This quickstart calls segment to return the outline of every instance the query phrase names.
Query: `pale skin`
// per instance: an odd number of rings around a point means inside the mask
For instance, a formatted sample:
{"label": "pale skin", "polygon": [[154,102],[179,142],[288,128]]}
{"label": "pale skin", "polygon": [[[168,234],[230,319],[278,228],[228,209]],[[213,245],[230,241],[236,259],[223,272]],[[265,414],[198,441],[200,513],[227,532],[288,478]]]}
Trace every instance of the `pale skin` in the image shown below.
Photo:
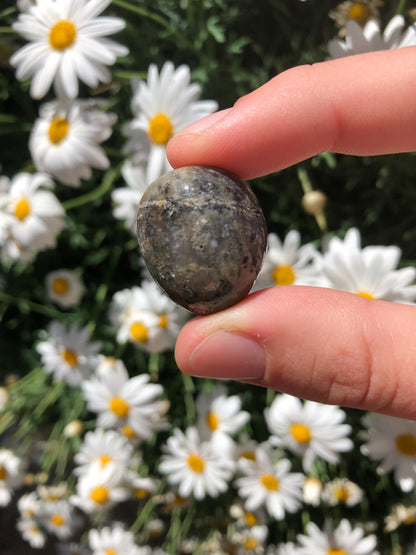
{"label": "pale skin", "polygon": [[[235,306],[216,314],[193,319],[184,326],[177,340],[175,356],[178,366],[184,373],[200,377],[229,378],[267,387],[303,398],[383,413],[416,420],[416,307],[363,298],[356,295],[330,289],[295,286],[282,286],[254,293]],[[244,179],[251,179],[282,169],[324,151],[357,155],[371,155],[416,151],[416,145],[416,46],[366,54],[290,69],[236,102],[233,108],[209,116],[178,133],[168,145],[168,157],[174,167],[198,164],[215,166],[230,170]]]}

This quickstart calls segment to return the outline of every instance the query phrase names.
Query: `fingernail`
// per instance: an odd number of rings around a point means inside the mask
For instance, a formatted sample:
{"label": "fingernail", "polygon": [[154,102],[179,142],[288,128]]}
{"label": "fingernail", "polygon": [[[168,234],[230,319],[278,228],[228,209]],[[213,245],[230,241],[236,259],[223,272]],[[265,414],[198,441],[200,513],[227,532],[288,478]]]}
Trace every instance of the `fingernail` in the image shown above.
{"label": "fingernail", "polygon": [[264,350],[258,343],[247,337],[233,333],[222,331],[217,331],[208,337],[194,349],[190,356],[188,366],[188,372],[194,376],[203,377],[235,379],[257,379],[263,377],[266,362]]}
{"label": "fingernail", "polygon": [[182,130],[178,132],[175,136],[184,134],[188,134],[202,131],[213,125],[225,117],[233,109],[229,108],[214,113],[203,118],[191,124]]}

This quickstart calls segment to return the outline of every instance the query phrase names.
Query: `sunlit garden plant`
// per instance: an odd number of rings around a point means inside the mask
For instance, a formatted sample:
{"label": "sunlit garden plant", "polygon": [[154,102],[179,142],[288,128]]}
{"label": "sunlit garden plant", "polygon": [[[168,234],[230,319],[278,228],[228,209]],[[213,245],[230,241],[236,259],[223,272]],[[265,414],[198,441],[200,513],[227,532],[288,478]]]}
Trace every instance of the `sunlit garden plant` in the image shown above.
{"label": "sunlit garden plant", "polygon": [[[0,180],[0,508],[0,545],[9,553],[91,553],[95,555],[264,553],[325,555],[408,554],[416,552],[416,422],[301,400],[285,394],[229,381],[193,379],[178,371],[173,354],[176,336],[192,315],[175,304],[154,284],[139,255],[135,231],[136,208],[148,184],[171,168],[165,153],[169,139],[192,122],[221,109],[289,67],[374,50],[416,45],[415,15],[405,1],[364,0],[357,2],[274,0],[267,2],[211,0],[21,0],[0,10],[1,175]],[[369,298],[412,304],[416,301],[416,274],[414,217],[416,166],[414,153],[360,158],[325,153],[280,172],[250,182],[264,210],[269,232],[267,252],[254,290],[296,284],[336,288]]]}

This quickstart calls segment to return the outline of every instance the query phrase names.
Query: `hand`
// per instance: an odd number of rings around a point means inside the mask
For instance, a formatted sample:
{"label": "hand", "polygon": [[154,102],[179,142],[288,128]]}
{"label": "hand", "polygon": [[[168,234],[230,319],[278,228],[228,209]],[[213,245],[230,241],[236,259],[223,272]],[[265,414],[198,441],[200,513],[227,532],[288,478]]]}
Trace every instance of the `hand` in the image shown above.
{"label": "hand", "polygon": [[[268,387],[306,399],[375,411],[416,420],[416,307],[372,300],[336,290],[296,286],[281,286],[257,292],[233,307],[217,314],[191,320],[180,333],[176,347],[176,362],[183,372],[197,376],[234,379]],[[416,150],[416,105],[414,101],[416,82],[416,46],[400,49],[354,56],[310,66],[303,66],[286,71],[252,93],[238,100],[234,107],[204,118],[176,135],[168,145],[168,156],[173,167],[196,164],[211,165],[227,169],[246,179],[268,174],[327,150],[356,155],[373,155]]]}

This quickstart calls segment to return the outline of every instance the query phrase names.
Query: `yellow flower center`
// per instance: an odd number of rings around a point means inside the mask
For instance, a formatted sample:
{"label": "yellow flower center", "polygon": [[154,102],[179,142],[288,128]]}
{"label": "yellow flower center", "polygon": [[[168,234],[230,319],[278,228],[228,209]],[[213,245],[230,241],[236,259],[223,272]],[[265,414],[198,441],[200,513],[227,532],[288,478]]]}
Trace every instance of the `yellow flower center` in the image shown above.
{"label": "yellow flower center", "polygon": [[173,500],[174,505],[179,507],[183,507],[187,504],[188,500],[188,499],[181,496],[177,494],[175,494],[174,501]]}
{"label": "yellow flower center", "polygon": [[245,451],[240,454],[240,458],[245,458],[245,459],[254,461],[256,460],[255,453],[254,451]]}
{"label": "yellow flower center", "polygon": [[62,526],[65,522],[65,518],[60,514],[53,514],[52,516],[51,514],[50,521],[51,523],[57,526]]}
{"label": "yellow flower center", "polygon": [[30,528],[30,532],[32,532],[34,534],[40,533],[40,530],[38,526],[34,525],[33,524]]}
{"label": "yellow flower center", "polygon": [[108,489],[104,486],[98,486],[91,490],[90,496],[93,501],[98,504],[104,504],[108,499],[109,493]]}
{"label": "yellow flower center", "polygon": [[64,295],[68,292],[69,288],[69,283],[67,279],[65,278],[58,278],[54,279],[52,284],[52,288],[55,293],[59,295]]}
{"label": "yellow flower center", "polygon": [[245,512],[244,515],[245,520],[246,524],[250,527],[255,526],[258,522],[258,520],[255,514],[251,512]]}
{"label": "yellow flower center", "polygon": [[112,412],[118,417],[121,418],[125,418],[129,412],[130,408],[127,402],[122,398],[118,397],[115,397],[110,400],[109,407]]}
{"label": "yellow flower center", "polygon": [[279,483],[278,479],[274,476],[270,474],[263,474],[260,479],[261,483],[267,490],[272,491],[277,491],[279,488]]}
{"label": "yellow flower center", "polygon": [[396,437],[396,446],[398,451],[403,455],[411,457],[416,456],[416,437],[411,434],[403,434]]}
{"label": "yellow flower center", "polygon": [[352,20],[359,24],[359,25],[364,26],[370,18],[371,14],[371,10],[369,6],[362,2],[355,2],[349,9],[347,15],[348,19]]}
{"label": "yellow flower center", "polygon": [[7,470],[3,467],[5,466],[0,466],[0,481],[2,481],[6,479],[7,477]]}
{"label": "yellow flower center", "polygon": [[148,491],[144,489],[138,488],[136,488],[134,492],[135,496],[140,499],[143,499],[147,497],[148,495]]}
{"label": "yellow flower center", "polygon": [[131,427],[127,425],[124,425],[122,429],[124,435],[129,438],[131,439],[137,437],[135,433]]}
{"label": "yellow flower center", "polygon": [[290,285],[294,282],[296,277],[294,271],[290,265],[282,265],[277,267],[273,271],[273,279],[276,285]]}
{"label": "yellow flower center", "polygon": [[215,413],[210,411],[207,415],[206,418],[206,423],[208,427],[211,431],[216,431],[219,425],[219,420]]}
{"label": "yellow flower center", "polygon": [[339,487],[334,492],[337,499],[340,503],[344,503],[348,500],[349,496],[349,494],[346,487]]}
{"label": "yellow flower center", "polygon": [[332,548],[326,550],[326,555],[348,555],[346,551],[342,549]]}
{"label": "yellow flower center", "polygon": [[31,212],[31,206],[29,200],[26,198],[20,198],[16,203],[14,207],[14,209],[15,217],[21,221],[25,219]]}
{"label": "yellow flower center", "polygon": [[118,552],[116,550],[112,549],[108,549],[105,551],[105,555],[118,555]]}
{"label": "yellow flower center", "polygon": [[107,455],[101,455],[98,459],[102,467],[104,467],[113,460],[112,457],[111,457]]}
{"label": "yellow flower center", "polygon": [[202,473],[204,469],[205,465],[205,463],[202,457],[197,454],[190,454],[187,459],[187,462],[189,466],[194,472],[198,473]]}
{"label": "yellow flower center", "polygon": [[165,145],[169,141],[173,134],[173,128],[172,124],[170,120],[166,115],[162,113],[158,113],[150,120],[149,124],[148,133],[151,140],[157,144],[161,145]]}
{"label": "yellow flower center", "polygon": [[254,551],[258,546],[258,541],[256,538],[252,537],[246,537],[244,541],[244,547],[246,551]]}
{"label": "yellow flower center", "polygon": [[143,323],[139,322],[136,322],[130,325],[130,334],[133,340],[138,342],[142,342],[143,343],[147,341],[148,337],[148,331],[146,327]]}
{"label": "yellow flower center", "polygon": [[76,37],[76,29],[73,23],[67,20],[61,20],[54,25],[51,29],[49,35],[49,40],[50,44],[54,49],[59,50],[63,50],[69,47],[74,41]]}
{"label": "yellow flower center", "polygon": [[290,432],[295,440],[299,443],[306,443],[310,442],[311,438],[311,434],[310,430],[305,424],[299,423],[295,423],[290,426]]}
{"label": "yellow flower center", "polygon": [[163,329],[166,329],[168,325],[168,319],[166,315],[164,314],[162,314],[159,319],[158,326]]}
{"label": "yellow flower center", "polygon": [[48,132],[49,139],[51,143],[56,144],[60,143],[64,139],[67,134],[69,130],[69,123],[66,118],[58,116],[51,121]]}
{"label": "yellow flower center", "polygon": [[74,350],[70,349],[65,349],[61,354],[62,357],[67,364],[71,366],[75,366],[78,362],[78,358],[77,354]]}
{"label": "yellow flower center", "polygon": [[375,299],[375,297],[370,293],[366,291],[362,290],[356,293],[357,295],[367,299]]}

